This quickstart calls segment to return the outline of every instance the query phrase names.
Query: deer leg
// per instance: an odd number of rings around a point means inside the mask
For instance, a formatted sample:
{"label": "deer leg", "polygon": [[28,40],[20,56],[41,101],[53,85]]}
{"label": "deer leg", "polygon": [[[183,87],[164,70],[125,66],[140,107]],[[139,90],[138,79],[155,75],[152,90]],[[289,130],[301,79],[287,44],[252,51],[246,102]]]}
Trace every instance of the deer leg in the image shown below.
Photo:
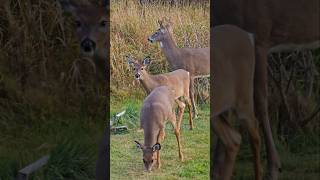
{"label": "deer leg", "polygon": [[104,180],[108,178],[109,176],[110,171],[108,166],[109,166],[109,146],[109,142],[108,144],[109,137],[108,128],[106,128],[103,134],[103,137],[99,146],[98,159],[96,163],[96,179],[99,180]]}
{"label": "deer leg", "polygon": [[230,180],[232,176],[235,160],[240,146],[241,140],[241,135],[235,130],[220,116],[219,116],[213,119],[213,129],[216,134],[221,141],[224,146],[225,151],[224,162],[222,166],[221,175],[218,175],[219,179],[226,180]]}
{"label": "deer leg", "polygon": [[274,142],[270,125],[268,114],[268,101],[267,96],[268,98],[267,75],[267,48],[262,47],[257,45],[256,48],[256,63],[255,67],[254,90],[254,103],[256,116],[262,125],[266,146],[267,155],[268,163],[268,173],[266,179],[274,180],[278,179],[278,176],[281,165],[276,148]]}
{"label": "deer leg", "polygon": [[[178,112],[178,120],[175,120],[175,122],[177,126],[177,127],[180,131],[181,127],[181,123],[183,119],[184,110],[185,108],[185,104],[182,102],[178,100],[175,101],[177,102],[179,107]],[[175,116],[174,118],[176,119]]]}
{"label": "deer leg", "polygon": [[[161,129],[159,132],[159,133],[157,140],[158,144],[159,143],[163,141],[165,136],[165,132],[164,129]],[[156,154],[157,156],[157,168],[160,169],[161,167],[160,155],[160,151],[155,152],[158,154]]]}
{"label": "deer leg", "polygon": [[190,128],[188,129],[192,130],[193,128],[192,113],[192,106],[191,101],[189,97],[185,97],[185,101],[187,104],[189,112],[189,122]]}
{"label": "deer leg", "polygon": [[192,78],[190,79],[190,83],[189,92],[191,101],[193,110],[193,118],[197,118],[197,114],[198,114],[196,107],[196,104],[194,98],[194,78]]}
{"label": "deer leg", "polygon": [[176,118],[175,114],[172,114],[172,122],[176,122],[177,123],[172,123],[174,130],[175,135],[177,140],[178,147],[179,157],[182,162],[184,161],[184,158],[182,153],[182,149],[180,141],[181,141],[180,136],[180,126],[181,120],[178,119],[177,121]]}
{"label": "deer leg", "polygon": [[[259,129],[257,120],[255,118],[254,113],[252,108],[252,111],[247,115],[245,115],[239,114],[239,120],[245,124],[247,131],[248,129],[250,141],[252,149],[254,156],[254,161],[253,163],[255,171],[255,180],[261,180],[262,178],[261,174],[262,172],[261,165],[260,146],[261,141],[260,140]],[[244,112],[246,111],[241,111]]]}
{"label": "deer leg", "polygon": [[223,145],[220,139],[216,138],[216,141],[214,147],[213,162],[212,173],[212,179],[219,179],[219,175],[221,175],[223,170],[223,164],[225,160],[224,161],[225,154],[225,150]]}

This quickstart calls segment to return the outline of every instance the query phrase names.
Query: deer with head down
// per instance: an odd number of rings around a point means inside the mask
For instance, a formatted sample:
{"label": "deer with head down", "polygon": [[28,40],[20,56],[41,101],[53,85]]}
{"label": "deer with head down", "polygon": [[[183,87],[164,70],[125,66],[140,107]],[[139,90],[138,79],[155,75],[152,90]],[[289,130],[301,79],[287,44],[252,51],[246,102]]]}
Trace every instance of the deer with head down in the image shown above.
{"label": "deer with head down", "polygon": [[194,98],[194,78],[200,77],[209,76],[210,72],[210,53],[209,48],[178,48],[173,38],[173,24],[170,20],[168,24],[164,25],[162,21],[158,21],[160,26],[158,30],[151,35],[148,39],[151,43],[159,42],[162,50],[170,66],[171,70],[182,69],[187,70],[190,74],[190,86],[189,90],[192,104],[194,118],[197,114],[197,110]]}
{"label": "deer with head down", "polygon": [[[157,169],[161,167],[160,156],[161,142],[165,136],[165,125],[168,120],[172,125],[174,130],[178,145],[179,155],[180,160],[183,161],[183,157],[180,136],[180,131],[181,117],[179,117],[177,121],[175,113],[173,109],[175,96],[175,92],[167,86],[161,86],[155,88],[145,99],[141,110],[140,117],[140,125],[144,131],[144,143],[142,144],[137,141],[135,141],[138,148],[142,150],[143,154],[143,161],[145,169],[149,172],[151,171],[154,165],[157,165]],[[182,116],[182,114],[179,115]]]}
{"label": "deer with head down", "polygon": [[193,128],[191,109],[191,103],[189,95],[189,91],[190,79],[189,72],[182,69],[179,69],[169,73],[162,74],[152,75],[147,72],[147,68],[151,61],[150,57],[148,56],[140,63],[135,61],[131,58],[127,56],[127,63],[133,67],[135,77],[140,83],[147,94],[150,94],[153,89],[160,86],[167,86],[173,89],[175,93],[175,101],[178,105],[179,109],[179,114],[183,112],[185,108],[185,103],[182,102],[178,99],[182,97],[188,105],[189,115],[189,123],[191,131]]}
{"label": "deer with head down", "polygon": [[266,179],[278,179],[279,171],[281,166],[278,154],[274,142],[270,125],[268,113],[268,108],[267,57],[268,53],[309,49],[320,48],[320,0],[314,0],[303,1],[299,0],[238,0],[215,0],[212,5],[213,9],[212,22],[213,27],[224,24],[233,24],[255,35],[255,54],[256,62],[255,67],[254,90],[255,112],[257,117],[261,123],[266,145],[267,158],[268,162],[268,169]]}
{"label": "deer with head down", "polygon": [[219,140],[218,149],[221,153],[214,154],[214,160],[213,179],[227,180],[231,179],[234,165],[241,141],[241,135],[231,125],[228,113],[233,113],[236,119],[243,123],[249,135],[254,157],[255,179],[261,180],[260,151],[260,139],[258,125],[254,112],[253,85],[255,65],[254,40],[252,35],[235,26],[229,25],[221,25],[214,28],[212,32],[212,37],[213,41],[212,46],[212,70],[213,78],[211,82],[213,86],[212,95],[213,99],[211,109],[212,114],[211,119],[212,128]]}

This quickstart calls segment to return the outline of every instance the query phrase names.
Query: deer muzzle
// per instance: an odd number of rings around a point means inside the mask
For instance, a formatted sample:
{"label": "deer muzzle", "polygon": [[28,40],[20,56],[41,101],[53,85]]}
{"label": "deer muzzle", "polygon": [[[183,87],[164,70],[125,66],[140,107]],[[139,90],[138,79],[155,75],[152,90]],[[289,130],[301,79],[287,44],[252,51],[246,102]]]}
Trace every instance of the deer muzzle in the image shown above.
{"label": "deer muzzle", "polygon": [[150,36],[148,39],[149,42],[153,43],[154,42],[154,38],[153,40]]}
{"label": "deer muzzle", "polygon": [[94,51],[96,47],[96,43],[90,39],[88,38],[87,38],[83,40],[81,44],[81,47],[82,49],[85,53],[89,53]]}
{"label": "deer muzzle", "polygon": [[135,78],[138,79],[140,79],[141,76],[138,72],[136,75],[135,73]]}

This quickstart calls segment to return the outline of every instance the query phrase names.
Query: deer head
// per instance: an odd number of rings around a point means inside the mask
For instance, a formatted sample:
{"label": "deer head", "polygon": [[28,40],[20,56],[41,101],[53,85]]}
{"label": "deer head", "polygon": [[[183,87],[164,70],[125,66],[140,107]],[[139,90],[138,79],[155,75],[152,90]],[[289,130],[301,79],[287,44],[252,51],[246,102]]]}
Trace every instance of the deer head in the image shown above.
{"label": "deer head", "polygon": [[171,20],[168,20],[168,23],[165,25],[163,25],[163,20],[158,20],[159,28],[158,30],[151,35],[148,39],[151,43],[153,43],[157,41],[161,42],[162,41],[166,38],[171,36],[171,35],[173,32],[173,24]]}
{"label": "deer head", "polygon": [[161,145],[158,143],[155,144],[151,147],[145,146],[137,141],[135,141],[136,144],[138,149],[141,149],[143,153],[143,160],[144,166],[146,171],[150,172],[152,169],[152,168],[157,160],[156,153],[158,151],[161,149]]}
{"label": "deer head", "polygon": [[132,59],[133,58],[127,57],[127,61],[129,65],[133,67],[134,73],[135,78],[138,80],[143,80],[143,78],[149,73],[146,70],[147,66],[151,63],[151,58],[148,56],[143,59],[142,63],[137,62]]}
{"label": "deer head", "polygon": [[107,12],[107,7],[105,6],[98,7],[93,5],[80,6],[68,0],[59,0],[61,6],[64,11],[72,14],[74,21],[77,36],[79,40],[81,53],[83,56],[91,58],[97,56],[106,59],[107,57],[107,50],[106,46],[108,42],[107,41],[107,19],[108,21]]}

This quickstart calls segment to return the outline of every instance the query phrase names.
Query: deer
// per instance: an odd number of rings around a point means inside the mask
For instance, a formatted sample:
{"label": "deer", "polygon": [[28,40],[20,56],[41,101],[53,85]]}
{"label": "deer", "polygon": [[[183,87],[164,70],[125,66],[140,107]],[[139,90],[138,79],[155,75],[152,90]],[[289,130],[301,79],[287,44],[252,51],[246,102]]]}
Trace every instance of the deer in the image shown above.
{"label": "deer", "polygon": [[209,76],[210,72],[210,54],[209,47],[205,48],[178,48],[175,41],[173,37],[173,24],[171,20],[165,25],[163,25],[163,20],[158,20],[159,26],[160,26],[158,30],[151,35],[148,39],[152,43],[159,42],[162,50],[167,60],[171,70],[184,69],[190,73],[190,86],[189,90],[192,104],[193,112],[193,117],[196,118],[198,113],[196,108],[196,104],[194,98],[194,82],[195,78],[204,77]]}
{"label": "deer", "polygon": [[96,72],[98,70],[97,74],[104,74],[103,77],[105,77],[105,72],[108,67],[107,61],[109,52],[109,48],[107,47],[109,42],[109,29],[108,25],[109,21],[108,11],[108,6],[105,4],[101,6],[91,5],[93,4],[85,5],[81,5],[77,4],[70,0],[59,0],[59,3],[64,11],[72,15],[74,20],[74,24],[76,29],[76,35],[79,41],[79,45],[81,57],[86,58],[93,60],[95,67]]}
{"label": "deer", "polygon": [[213,28],[212,35],[213,42],[212,45],[212,73],[214,77],[212,81],[213,87],[212,94],[213,100],[211,108],[212,115],[211,120],[212,128],[218,138],[220,143],[218,148],[223,148],[223,152],[214,155],[214,178],[218,179],[227,180],[231,179],[236,156],[241,144],[241,134],[234,129],[231,125],[229,113],[235,114],[235,119],[243,123],[249,135],[254,156],[255,180],[261,180],[260,149],[260,139],[258,123],[255,116],[254,109],[254,101],[253,97],[254,85],[255,56],[254,47],[254,39],[253,35],[233,25],[222,25]]}
{"label": "deer", "polygon": [[151,61],[150,55],[143,59],[142,64],[136,61],[129,57],[127,57],[127,61],[129,65],[133,67],[134,73],[135,78],[139,81],[141,85],[147,94],[151,93],[154,88],[161,86],[167,86],[173,89],[175,93],[175,101],[178,105],[179,109],[179,113],[182,113],[181,109],[185,107],[185,104],[178,99],[181,97],[183,97],[188,106],[189,114],[189,120],[190,130],[194,129],[193,128],[193,124],[191,110],[191,101],[189,95],[189,91],[190,79],[189,72],[185,71],[186,70],[180,69],[176,70],[169,73],[153,75],[149,74],[146,68],[150,65]]}
{"label": "deer", "polygon": [[[107,60],[108,60],[109,50],[108,45],[109,41],[109,6],[106,0],[101,6],[91,5],[92,4],[84,5],[77,5],[74,1],[64,0],[59,0],[58,3],[61,7],[63,11],[71,14],[74,20],[76,31],[76,35],[79,41],[79,46],[81,54],[81,57],[86,58],[93,60],[95,66],[98,71],[97,73],[97,79],[103,79],[103,82],[106,83],[105,78],[109,71]],[[103,134],[102,140],[99,145],[98,158],[96,165],[96,180],[104,180],[109,178],[110,171],[109,164],[109,129],[108,124]]]}
{"label": "deer", "polygon": [[143,129],[144,133],[144,142],[143,144],[138,141],[135,141],[137,148],[142,150],[143,154],[143,159],[144,167],[146,171],[150,172],[155,164],[158,169],[162,168],[161,167],[160,156],[161,143],[165,137],[165,125],[168,121],[172,124],[177,141],[178,146],[179,160],[184,161],[182,150],[180,135],[180,128],[182,117],[182,113],[176,120],[176,115],[173,109],[174,104],[175,94],[174,90],[167,86],[161,86],[155,88],[144,100],[140,115],[140,124]]}
{"label": "deer", "polygon": [[247,1],[243,0],[215,0],[212,5],[212,28],[219,25],[228,24],[233,24],[255,35],[255,55],[256,61],[255,65],[254,86],[254,93],[255,113],[257,118],[261,123],[266,146],[268,172],[267,170],[266,179],[277,180],[281,169],[281,165],[278,153],[275,146],[270,125],[268,111],[268,88],[267,57],[268,53],[320,48],[320,15],[319,10],[320,4],[319,0],[300,1],[298,0],[258,0],[260,1],[251,0]]}

